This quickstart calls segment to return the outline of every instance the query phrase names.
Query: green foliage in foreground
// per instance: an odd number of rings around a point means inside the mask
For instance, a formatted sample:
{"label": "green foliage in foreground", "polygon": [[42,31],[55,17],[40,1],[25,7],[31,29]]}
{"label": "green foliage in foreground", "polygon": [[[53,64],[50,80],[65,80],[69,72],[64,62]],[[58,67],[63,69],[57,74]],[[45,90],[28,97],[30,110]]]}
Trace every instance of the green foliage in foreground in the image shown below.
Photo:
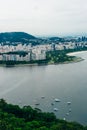
{"label": "green foliage in foreground", "polygon": [[37,109],[33,109],[29,106],[25,106],[22,108],[21,108],[17,105],[7,104],[2,98],[0,101],[0,130],[87,130],[87,127],[85,127],[75,122],[65,122],[67,121],[57,119],[53,113],[49,113],[41,112],[41,110]]}

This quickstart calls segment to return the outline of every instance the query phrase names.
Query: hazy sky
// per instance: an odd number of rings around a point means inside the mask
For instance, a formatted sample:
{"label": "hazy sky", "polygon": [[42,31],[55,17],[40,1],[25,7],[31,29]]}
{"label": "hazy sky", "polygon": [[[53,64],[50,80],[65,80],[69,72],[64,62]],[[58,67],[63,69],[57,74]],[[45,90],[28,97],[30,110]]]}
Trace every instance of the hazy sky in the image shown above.
{"label": "hazy sky", "polygon": [[0,0],[0,32],[13,31],[22,31],[27,32],[34,35],[56,35],[64,35],[79,34],[83,34],[87,33],[87,0]]}

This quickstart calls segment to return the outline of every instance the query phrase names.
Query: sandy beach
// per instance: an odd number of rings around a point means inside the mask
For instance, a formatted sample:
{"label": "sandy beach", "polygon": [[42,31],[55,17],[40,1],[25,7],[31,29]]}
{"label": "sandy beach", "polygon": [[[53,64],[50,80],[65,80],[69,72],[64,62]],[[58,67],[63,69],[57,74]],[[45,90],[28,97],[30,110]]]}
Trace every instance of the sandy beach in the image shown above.
{"label": "sandy beach", "polygon": [[80,54],[86,52],[87,52],[87,51],[77,51],[79,52],[75,52],[67,53],[67,55],[72,56],[77,55],[75,54]]}

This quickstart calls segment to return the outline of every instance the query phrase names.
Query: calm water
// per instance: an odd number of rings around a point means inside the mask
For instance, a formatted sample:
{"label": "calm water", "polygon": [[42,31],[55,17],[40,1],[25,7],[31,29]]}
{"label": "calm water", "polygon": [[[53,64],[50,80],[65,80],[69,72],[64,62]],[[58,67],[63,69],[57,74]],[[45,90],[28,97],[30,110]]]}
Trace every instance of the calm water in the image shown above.
{"label": "calm water", "polygon": [[[14,67],[10,68],[0,67],[0,98],[2,98],[6,99],[8,103],[18,104],[21,106],[26,105],[30,105],[33,107],[37,107],[45,111],[53,112],[57,115],[57,117],[62,119],[65,118],[70,121],[77,121],[83,124],[87,125],[87,52],[83,52],[85,53],[78,54],[76,55],[80,56],[86,60],[77,63],[57,65],[41,66],[36,66],[18,67]],[[61,100],[61,102],[55,102],[54,99],[57,98]],[[54,112],[54,108],[58,108],[58,112]],[[67,105],[67,102],[71,102],[71,105]],[[40,103],[40,105],[36,106],[35,105],[36,103]],[[54,102],[54,105],[50,104]],[[68,112],[70,108],[71,112]],[[43,96],[46,98],[41,98]]]}

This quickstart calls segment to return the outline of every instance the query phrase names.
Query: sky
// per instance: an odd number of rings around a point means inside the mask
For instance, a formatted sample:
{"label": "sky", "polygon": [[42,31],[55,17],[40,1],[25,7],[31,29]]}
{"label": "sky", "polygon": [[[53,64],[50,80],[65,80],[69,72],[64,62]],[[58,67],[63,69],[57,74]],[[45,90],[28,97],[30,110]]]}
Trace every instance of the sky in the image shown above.
{"label": "sky", "polygon": [[26,32],[33,35],[38,36],[57,36],[76,35],[82,35],[87,34],[87,0],[0,0],[0,32],[8,32],[19,31]]}

